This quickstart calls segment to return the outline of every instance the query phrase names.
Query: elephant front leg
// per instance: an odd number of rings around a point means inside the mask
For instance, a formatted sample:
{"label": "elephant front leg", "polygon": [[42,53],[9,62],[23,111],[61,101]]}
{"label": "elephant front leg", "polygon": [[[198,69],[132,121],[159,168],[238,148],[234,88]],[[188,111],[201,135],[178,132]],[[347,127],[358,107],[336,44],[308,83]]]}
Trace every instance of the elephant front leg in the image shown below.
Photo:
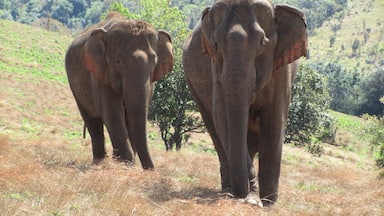
{"label": "elephant front leg", "polygon": [[113,148],[113,157],[118,160],[126,162],[134,162],[133,152],[132,151],[131,146],[129,142],[128,135],[125,122],[125,111],[120,97],[113,94],[108,94],[108,97],[106,97],[104,103],[102,103],[102,109],[103,120],[109,133]]}
{"label": "elephant front leg", "polygon": [[278,195],[278,190],[280,173],[281,159],[282,153],[283,131],[284,123],[282,115],[277,112],[273,114],[271,112],[264,117],[261,123],[261,128],[259,148],[259,167],[258,178],[260,190],[260,197],[264,205],[268,205],[272,204],[277,201]]}

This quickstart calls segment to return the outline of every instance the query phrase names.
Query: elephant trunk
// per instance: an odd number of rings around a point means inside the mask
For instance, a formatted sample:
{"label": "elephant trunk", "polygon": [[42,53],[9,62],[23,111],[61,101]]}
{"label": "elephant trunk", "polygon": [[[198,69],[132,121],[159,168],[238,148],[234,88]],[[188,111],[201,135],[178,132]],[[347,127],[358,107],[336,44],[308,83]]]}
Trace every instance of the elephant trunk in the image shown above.
{"label": "elephant trunk", "polygon": [[123,85],[126,89],[123,90],[124,98],[124,103],[126,111],[126,123],[129,137],[131,144],[133,148],[138,154],[140,161],[142,165],[143,169],[148,169],[150,170],[155,169],[149,153],[147,142],[147,132],[146,125],[148,113],[149,102],[151,98],[152,94],[152,84],[149,80],[144,83],[145,84],[138,82],[134,84],[131,83]]}
{"label": "elephant trunk", "polygon": [[[252,74],[250,67],[240,68],[235,68],[227,67],[224,63],[223,72],[224,76],[223,83],[223,92],[225,103],[226,116],[225,116],[227,124],[227,148],[230,174],[231,178],[232,192],[235,197],[246,197],[249,192],[248,161],[247,133],[249,112],[250,100],[254,82],[250,81],[256,79]],[[241,64],[233,64],[237,66]]]}
{"label": "elephant trunk", "polygon": [[236,94],[236,89],[241,89],[243,85],[243,82],[238,82],[230,81],[232,82],[226,86],[231,86],[230,90],[225,92],[224,96],[226,103],[226,113],[228,137],[227,140],[228,141],[227,145],[228,157],[231,180],[232,190],[233,194],[237,197],[245,197],[249,193],[247,161],[248,152],[246,143],[248,118],[248,104],[249,104],[247,95]]}
{"label": "elephant trunk", "polygon": [[226,36],[226,40],[227,46],[224,47],[223,56],[222,72],[220,76],[223,94],[225,110],[225,116],[221,116],[226,120],[226,132],[225,145],[227,153],[231,184],[233,195],[237,197],[245,197],[250,193],[249,176],[249,156],[247,144],[248,121],[251,96],[255,88],[256,78],[254,58],[255,54],[249,48],[249,36],[247,31],[241,25],[233,25]]}

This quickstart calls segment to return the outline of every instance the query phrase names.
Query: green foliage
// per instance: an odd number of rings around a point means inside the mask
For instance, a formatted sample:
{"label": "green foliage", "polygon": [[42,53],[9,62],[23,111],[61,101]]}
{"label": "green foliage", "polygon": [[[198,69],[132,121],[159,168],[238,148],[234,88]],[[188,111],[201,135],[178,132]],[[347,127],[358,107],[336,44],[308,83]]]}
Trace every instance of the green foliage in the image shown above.
{"label": "green foliage", "polygon": [[355,70],[348,70],[344,67],[336,62],[325,63],[321,62],[317,62],[310,65],[310,66],[328,79],[328,86],[327,86],[331,99],[330,108],[333,110],[349,114],[356,114],[359,108],[361,101],[360,99],[362,94],[361,85],[361,75]]}
{"label": "green foliage", "polygon": [[352,47],[352,57],[356,56],[357,54],[357,50],[360,46],[360,41],[357,39],[356,38],[353,42]]}
{"label": "green foliage", "polygon": [[167,150],[171,150],[175,144],[178,151],[181,147],[181,143],[187,141],[191,132],[202,132],[203,123],[199,116],[195,111],[195,105],[189,91],[183,73],[182,60],[182,45],[189,32],[184,21],[184,16],[181,11],[174,7],[170,7],[168,1],[164,0],[139,0],[137,3],[138,7],[136,11],[131,11],[120,3],[115,3],[111,5],[111,10],[117,11],[131,19],[142,19],[152,24],[157,29],[162,29],[171,34],[174,50],[174,67],[173,71],[163,78],[155,83],[154,94],[148,116],[150,120],[160,127],[161,136]]}
{"label": "green foliage", "polygon": [[189,134],[193,132],[202,132],[203,128],[203,123],[200,117],[195,110],[195,105],[188,90],[184,76],[181,68],[176,68],[182,64],[176,64],[175,70],[161,80],[157,81],[154,92],[153,100],[149,112],[149,119],[159,126],[161,137],[167,150],[172,150],[175,143],[177,151],[181,148],[182,142],[188,142]]}
{"label": "green foliage", "polygon": [[362,99],[359,110],[358,109],[357,116],[366,113],[373,115],[380,116],[384,116],[384,104],[380,100],[384,94],[384,70],[383,66],[377,66],[375,71],[372,72],[370,76],[366,77],[366,78],[362,83],[362,93],[361,97]]}
{"label": "green foliage", "polygon": [[371,151],[372,152],[376,154],[376,163],[379,168],[384,168],[384,117],[380,117],[372,116],[368,114],[365,114],[361,117],[366,121],[366,125],[364,131],[364,132],[369,135],[370,139]]}
{"label": "green foliage", "polygon": [[5,20],[0,20],[1,31],[0,32],[0,47],[2,47],[0,58],[0,71],[6,71],[19,74],[28,74],[48,80],[57,80],[61,82],[67,82],[64,67],[64,54],[71,40],[70,37],[51,32],[43,31],[38,28],[31,27]]}
{"label": "green foliage", "polygon": [[275,0],[274,3],[277,4],[283,4],[281,3],[289,4],[298,8],[303,11],[306,16],[307,20],[309,33],[312,34],[314,33],[316,28],[320,27],[326,20],[330,19],[331,16],[338,14],[339,17],[343,17],[344,15],[343,9],[347,6],[348,0],[338,0],[334,1],[328,0],[318,0],[314,1],[302,0]]}
{"label": "green foliage", "polygon": [[353,70],[349,70],[336,62],[324,63],[321,62],[311,63],[311,67],[327,77],[328,81],[328,88],[331,98],[330,108],[336,111],[359,116],[365,113],[373,115],[382,116],[384,113],[384,104],[380,102],[380,98],[384,95],[384,71],[382,67],[376,66],[376,69],[369,74],[369,76],[363,77],[360,72],[355,69]]}
{"label": "green foliage", "polygon": [[[330,115],[325,114],[329,107],[330,98],[327,91],[326,86],[327,86],[326,79],[318,73],[307,66],[301,66],[295,80],[293,85],[291,105],[290,108],[286,132],[286,142],[299,146],[303,146],[310,143],[312,137],[323,137],[325,133],[323,129],[333,130],[333,120]],[[312,151],[314,152],[320,152],[320,147],[312,147],[319,150]]]}
{"label": "green foliage", "polygon": [[[163,20],[171,20],[164,16],[174,17],[174,14],[164,13],[161,9],[178,11],[186,15],[183,19],[189,29],[192,29],[198,21],[204,8],[210,5],[213,1],[209,0],[181,0],[177,1],[161,0],[146,1],[136,0],[110,0],[106,1],[98,0],[47,0],[43,1],[37,0],[31,0],[27,1],[23,0],[2,0],[0,3],[0,18],[6,19],[10,19],[24,23],[30,24],[41,18],[49,16],[54,19],[59,21],[76,32],[85,27],[98,22],[101,14],[108,10],[110,6],[117,3],[126,8],[129,8],[131,14],[140,14],[140,17],[152,23],[159,22],[159,16]],[[302,9],[306,14],[308,21],[308,27],[311,32],[331,16],[340,12],[346,5],[347,0],[340,0],[336,1],[324,0],[311,1],[301,0],[276,0],[275,3],[288,3]],[[173,25],[173,22],[163,22],[162,25],[165,26]],[[133,19],[138,17],[129,17]]]}
{"label": "green foliage", "polygon": [[306,148],[308,152],[315,156],[320,157],[321,157],[321,156],[325,151],[323,146],[319,140],[315,139],[314,139],[308,144],[307,144]]}

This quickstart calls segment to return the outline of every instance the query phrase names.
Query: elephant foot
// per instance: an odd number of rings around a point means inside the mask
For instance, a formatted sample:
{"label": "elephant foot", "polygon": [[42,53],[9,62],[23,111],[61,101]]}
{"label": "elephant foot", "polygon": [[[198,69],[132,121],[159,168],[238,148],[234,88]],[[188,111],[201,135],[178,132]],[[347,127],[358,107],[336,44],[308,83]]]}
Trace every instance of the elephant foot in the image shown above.
{"label": "elephant foot", "polygon": [[225,196],[224,197],[238,200],[242,203],[248,204],[261,207],[262,209],[264,205],[260,198],[259,199],[258,193],[252,192],[248,194],[246,198],[236,198],[231,192],[231,188],[225,188],[227,189],[222,189],[221,196]]}
{"label": "elephant foot", "polygon": [[258,206],[262,208],[264,207],[264,205],[260,198],[259,197],[256,193],[250,193],[246,198],[242,199],[239,200],[244,203],[253,205]]}
{"label": "elephant foot", "polygon": [[269,193],[269,195],[265,195],[266,193],[261,191],[260,193],[261,201],[262,201],[264,206],[268,206],[272,205],[276,202],[278,197],[277,192],[275,193]]}
{"label": "elephant foot", "polygon": [[127,153],[125,154],[121,154],[119,150],[117,149],[113,149],[113,154],[112,158],[117,161],[120,162],[121,162],[125,163],[129,165],[133,165],[134,163],[134,161],[131,155]]}
{"label": "elephant foot", "polygon": [[261,199],[263,206],[270,206],[274,204],[276,202],[270,199],[266,199],[264,198],[262,199]]}
{"label": "elephant foot", "polygon": [[232,192],[232,188],[229,186],[225,186],[227,187],[222,187],[222,188],[221,192],[225,194],[226,193],[231,193]]}
{"label": "elephant foot", "polygon": [[93,158],[92,165],[97,165],[101,163],[107,156],[105,153],[103,156],[94,156]]}

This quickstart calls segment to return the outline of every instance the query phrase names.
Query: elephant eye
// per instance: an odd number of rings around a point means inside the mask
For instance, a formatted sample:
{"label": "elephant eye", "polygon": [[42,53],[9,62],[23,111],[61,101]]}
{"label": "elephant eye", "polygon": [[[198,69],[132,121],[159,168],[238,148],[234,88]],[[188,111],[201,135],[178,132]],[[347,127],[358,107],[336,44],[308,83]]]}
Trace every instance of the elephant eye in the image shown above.
{"label": "elephant eye", "polygon": [[115,60],[115,64],[117,65],[121,65],[119,64],[121,63],[119,59]]}

